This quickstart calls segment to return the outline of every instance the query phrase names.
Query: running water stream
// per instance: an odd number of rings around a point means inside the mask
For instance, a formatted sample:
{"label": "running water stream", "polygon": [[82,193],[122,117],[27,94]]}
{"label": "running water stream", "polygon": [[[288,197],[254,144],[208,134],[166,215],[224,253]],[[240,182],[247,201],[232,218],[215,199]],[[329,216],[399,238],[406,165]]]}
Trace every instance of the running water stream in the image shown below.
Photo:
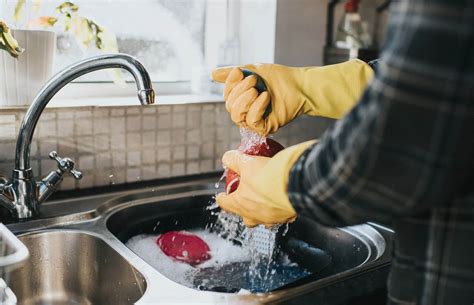
{"label": "running water stream", "polygon": [[[241,218],[238,216],[221,210],[218,215],[218,221],[221,227],[220,235],[230,240],[240,242],[242,246],[249,254],[250,259],[247,273],[251,287],[258,287],[264,291],[270,290],[276,284],[271,280],[277,271],[276,259],[278,252],[277,237],[281,225],[275,225],[270,228],[265,228],[262,224],[254,228],[249,228],[245,226]],[[266,143],[266,138],[250,130],[244,128],[240,128],[241,140],[238,150],[244,152],[252,148]],[[216,189],[219,189],[219,183],[223,180],[227,173],[227,168],[220,180],[216,184]],[[286,227],[284,234],[288,231],[288,223]],[[210,206],[216,207],[216,202]]]}

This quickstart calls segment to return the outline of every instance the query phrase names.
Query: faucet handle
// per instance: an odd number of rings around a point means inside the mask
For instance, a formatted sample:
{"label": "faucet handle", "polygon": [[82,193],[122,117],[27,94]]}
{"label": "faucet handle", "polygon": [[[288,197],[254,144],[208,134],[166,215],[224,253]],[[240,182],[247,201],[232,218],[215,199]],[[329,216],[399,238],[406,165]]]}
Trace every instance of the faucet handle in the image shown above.
{"label": "faucet handle", "polygon": [[60,157],[56,151],[52,151],[49,153],[49,157],[57,162],[58,166],[58,168],[61,172],[62,173],[70,173],[76,180],[80,180],[82,177],[82,173],[79,171],[74,169],[75,164],[73,160],[67,157],[63,158]]}

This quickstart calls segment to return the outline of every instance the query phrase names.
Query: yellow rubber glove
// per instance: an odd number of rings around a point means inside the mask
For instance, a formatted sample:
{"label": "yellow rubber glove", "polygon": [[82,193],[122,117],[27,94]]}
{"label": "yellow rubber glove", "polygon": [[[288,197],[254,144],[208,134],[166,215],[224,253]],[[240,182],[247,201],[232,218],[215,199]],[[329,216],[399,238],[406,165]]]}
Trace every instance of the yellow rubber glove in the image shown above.
{"label": "yellow rubber glove", "polygon": [[[231,67],[219,68],[213,71],[212,78],[218,82],[225,83],[224,94],[227,110],[231,113],[231,118],[236,124],[253,130],[260,134],[265,135],[275,132],[298,116],[303,113],[314,116],[321,116],[331,118],[340,118],[353,107],[360,97],[374,73],[371,67],[363,61],[355,59],[344,63],[319,67],[296,68],[273,64],[247,65],[240,67]],[[239,68],[244,68],[253,71],[262,78],[267,86],[268,92],[258,93],[254,87],[257,80],[253,75],[245,77]],[[267,118],[263,117],[266,109],[271,101],[272,111]]]}
{"label": "yellow rubber glove", "polygon": [[240,175],[240,182],[237,190],[230,194],[222,193],[218,194],[216,199],[219,206],[224,210],[241,216],[245,224],[251,227],[261,224],[268,226],[276,224],[291,222],[296,219],[296,213],[289,200],[287,190],[290,170],[301,154],[313,144],[317,141],[310,141],[286,148],[278,153],[273,158],[246,155],[235,150],[226,152],[223,157],[223,164]]}

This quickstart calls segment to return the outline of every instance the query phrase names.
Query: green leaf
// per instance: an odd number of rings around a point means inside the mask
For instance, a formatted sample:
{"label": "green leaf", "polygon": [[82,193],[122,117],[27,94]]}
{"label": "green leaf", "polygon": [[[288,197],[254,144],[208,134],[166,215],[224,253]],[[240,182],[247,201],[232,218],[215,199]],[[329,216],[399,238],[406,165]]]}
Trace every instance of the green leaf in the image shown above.
{"label": "green leaf", "polygon": [[0,49],[6,50],[12,56],[16,58],[17,57],[25,50],[19,46],[18,43],[12,35],[10,30],[9,28],[4,22],[0,21]]}
{"label": "green leaf", "polygon": [[41,7],[43,0],[33,0],[32,5],[33,3],[33,8],[34,12],[38,13]]}
{"label": "green leaf", "polygon": [[15,6],[14,13],[14,21],[17,22],[20,20],[26,0],[18,0]]}

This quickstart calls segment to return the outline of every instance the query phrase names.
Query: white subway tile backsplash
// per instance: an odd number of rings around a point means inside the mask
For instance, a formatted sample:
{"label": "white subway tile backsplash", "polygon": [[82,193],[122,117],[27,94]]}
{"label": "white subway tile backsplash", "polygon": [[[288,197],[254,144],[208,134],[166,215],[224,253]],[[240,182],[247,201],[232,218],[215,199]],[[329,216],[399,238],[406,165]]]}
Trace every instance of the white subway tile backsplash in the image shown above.
{"label": "white subway tile backsplash", "polygon": [[0,140],[3,139],[7,139],[7,140],[15,137],[17,132],[16,131],[15,124],[4,124],[0,125]]}
{"label": "white subway tile backsplash", "polygon": [[127,168],[126,171],[126,181],[129,182],[136,182],[141,180],[141,172],[140,168]]}
{"label": "white subway tile backsplash", "polygon": [[213,158],[214,156],[214,151],[215,145],[214,147],[214,142],[204,142],[201,146],[201,157],[204,158]]}
{"label": "white subway tile backsplash", "polygon": [[197,161],[193,162],[189,162],[187,163],[186,174],[198,174],[199,172],[199,162]]}
{"label": "white subway tile backsplash", "polygon": [[186,114],[184,113],[174,113],[173,111],[172,118],[172,128],[184,128],[186,125]]}
{"label": "white subway tile backsplash", "polygon": [[126,120],[127,122],[127,131],[139,131],[141,128],[141,117],[137,116],[127,116]]}
{"label": "white subway tile backsplash", "polygon": [[52,171],[57,169],[57,164],[54,160],[48,159],[41,159],[40,163],[39,161],[40,167],[39,175],[45,176],[51,172]]}
{"label": "white subway tile backsplash", "polygon": [[[70,120],[62,120],[62,119],[57,121],[57,135],[60,137],[72,137],[74,134],[74,121]],[[41,123],[40,126],[42,125]]]}
{"label": "white subway tile backsplash", "polygon": [[93,117],[96,118],[107,118],[109,115],[109,109],[105,107],[104,108],[100,108],[96,107],[93,111]]}
{"label": "white subway tile backsplash", "polygon": [[173,159],[171,160],[176,161],[185,160],[185,155],[186,151],[185,146],[174,146],[172,150],[172,155]]}
{"label": "white subway tile backsplash", "polygon": [[57,139],[47,139],[40,142],[39,151],[40,154],[42,158],[47,158],[49,153],[52,151],[56,151],[58,150],[58,146],[56,140]]}
{"label": "white subway tile backsplash", "polygon": [[123,169],[114,169],[109,176],[109,184],[120,184],[125,182],[125,170]]}
{"label": "white subway tile backsplash", "polygon": [[200,162],[200,171],[204,173],[209,172],[215,171],[216,170],[214,166],[214,159],[202,159]]}
{"label": "white subway tile backsplash", "polygon": [[94,151],[94,138],[91,134],[91,136],[88,136],[76,137],[76,146],[83,152],[93,153]]}
{"label": "white subway tile backsplash", "polygon": [[112,117],[110,120],[111,122],[110,126],[112,134],[117,133],[124,133],[125,131],[125,117]]}
{"label": "white subway tile backsplash", "polygon": [[156,116],[147,115],[142,117],[142,129],[145,130],[156,130],[157,126],[157,120]]}
{"label": "white subway tile backsplash", "polygon": [[172,145],[178,145],[185,144],[186,142],[186,130],[182,129],[176,129],[172,130]]}
{"label": "white subway tile backsplash", "polygon": [[201,138],[201,132],[199,128],[197,128],[195,129],[187,130],[187,143],[194,143],[198,144],[202,141]]}
{"label": "white subway tile backsplash", "polygon": [[130,106],[132,107],[127,107],[126,111],[127,117],[131,115],[136,115],[140,114],[140,108],[142,107],[136,106]]}
{"label": "white subway tile backsplash", "polygon": [[158,147],[157,150],[157,161],[158,163],[163,162],[171,162],[171,148],[169,147]]}
{"label": "white subway tile backsplash", "polygon": [[76,180],[71,176],[64,176],[63,180],[60,185],[60,189],[63,190],[70,190],[75,189],[76,185]]}
{"label": "white subway tile backsplash", "polygon": [[169,163],[159,163],[157,167],[157,178],[166,178],[171,177],[171,167]]}
{"label": "white subway tile backsplash", "polygon": [[208,125],[210,126],[202,126],[201,129],[201,140],[202,142],[215,141],[216,139],[216,131],[214,126],[212,126]]}
{"label": "white subway tile backsplash", "polygon": [[55,112],[44,112],[41,116],[41,120],[44,121],[55,120],[57,115],[57,113]]}
{"label": "white subway tile backsplash", "polygon": [[15,114],[0,114],[0,124],[6,124],[15,123],[16,119],[16,118]]}
{"label": "white subway tile backsplash", "polygon": [[125,134],[121,133],[115,133],[111,135],[111,143],[110,143],[112,152],[113,151],[116,150],[124,150],[126,146],[125,143]]}
{"label": "white subway tile backsplash", "polygon": [[187,129],[199,129],[199,128],[201,124],[201,113],[196,111],[192,111],[194,112],[188,112],[187,115],[187,121],[186,123]]}
{"label": "white subway tile backsplash", "polygon": [[195,160],[199,159],[200,155],[200,146],[196,145],[191,145],[193,146],[187,146],[186,159],[189,160]]}
{"label": "white subway tile backsplash", "polygon": [[142,134],[142,146],[145,147],[155,147],[156,145],[156,134],[155,130],[151,130],[153,131],[143,131]]}
{"label": "white subway tile backsplash", "polygon": [[83,172],[83,177],[79,180],[77,182],[78,186],[80,189],[89,188],[94,186],[94,176],[93,172]]}
{"label": "white subway tile backsplash", "polygon": [[127,167],[139,166],[141,163],[141,152],[139,151],[129,151],[127,154]]}
{"label": "white subway tile backsplash", "polygon": [[160,114],[169,114],[171,111],[171,106],[167,105],[161,105],[157,107],[157,113]]}
{"label": "white subway tile backsplash", "polygon": [[93,126],[94,134],[104,134],[108,135],[110,132],[110,121],[108,118],[104,117],[95,117],[93,121]]}
{"label": "white subway tile backsplash", "polygon": [[108,135],[100,134],[94,136],[94,144],[95,152],[107,151],[110,150],[110,144]]}
{"label": "white subway tile backsplash", "polygon": [[144,164],[148,165],[153,164],[153,166],[156,162],[156,151],[153,149],[146,149],[148,150],[143,150],[141,153],[141,164]]}
{"label": "white subway tile backsplash", "polygon": [[90,171],[94,169],[95,169],[94,158],[94,156],[92,155],[83,155],[79,157],[78,162],[78,169],[80,169],[82,171]]}
{"label": "white subway tile backsplash", "polygon": [[166,130],[162,131],[158,130],[157,135],[157,142],[158,146],[167,146],[171,144],[171,132],[170,130]]}
{"label": "white subway tile backsplash", "polygon": [[[71,111],[70,109],[56,109],[54,110],[49,110],[52,111],[57,111],[57,118],[60,120],[66,120],[74,118],[75,111]],[[49,111],[48,109],[43,112],[44,113],[45,113]]]}
{"label": "white subway tile backsplash", "polygon": [[171,124],[172,120],[172,118],[170,114],[161,114],[161,112],[158,116],[158,129],[161,130],[170,129],[172,128]]}
{"label": "white subway tile backsplash", "polygon": [[97,153],[95,156],[95,168],[98,170],[107,169],[112,167],[112,154],[109,152],[103,152],[101,153]]}
{"label": "white subway tile backsplash", "polygon": [[134,132],[132,133],[127,133],[127,142],[126,144],[127,148],[140,148],[141,146],[141,133],[139,132]]}
{"label": "white subway tile backsplash", "polygon": [[125,113],[125,108],[112,108],[110,114],[111,112],[111,116],[116,117],[124,117]]}
{"label": "white subway tile backsplash", "polygon": [[86,109],[88,110],[78,110],[74,112],[75,116],[75,118],[80,118],[78,119],[86,118],[90,118],[92,115],[92,110],[90,109]]}
{"label": "white subway tile backsplash", "polygon": [[151,106],[149,107],[144,107],[142,110],[143,114],[155,114],[156,112],[157,106]]}
{"label": "white subway tile backsplash", "polygon": [[112,166],[115,168],[122,168],[126,167],[126,154],[123,152],[114,152],[112,155]]}
{"label": "white subway tile backsplash", "polygon": [[41,138],[48,138],[52,135],[50,134],[56,134],[57,132],[56,130],[57,122],[53,120],[54,121],[45,121],[40,124],[38,130],[34,133],[37,135]]}
{"label": "white subway tile backsplash", "polygon": [[186,174],[185,167],[185,163],[177,162],[176,162],[172,164],[172,167],[171,172],[172,176],[182,176]]}
{"label": "white subway tile backsplash", "polygon": [[[223,103],[201,104],[158,105],[147,107],[138,106],[46,108],[40,120],[31,146],[31,164],[35,175],[44,175],[57,168],[55,163],[47,157],[51,150],[57,150],[60,156],[72,158],[77,164],[77,168],[85,173],[83,179],[77,182],[67,175],[61,186],[62,190],[124,183],[217,171],[222,170],[221,157],[226,150],[237,148],[241,138],[238,128],[232,123]],[[24,109],[17,109],[0,114],[0,175],[9,176],[13,167],[16,139],[19,125],[24,114]],[[319,135],[328,124],[323,120],[313,121],[309,118],[299,118],[297,123],[292,123],[277,133],[276,139],[285,145],[297,143]]]}
{"label": "white subway tile backsplash", "polygon": [[93,133],[93,128],[92,119],[90,118],[77,118],[74,122],[75,134],[78,135],[92,135]]}
{"label": "white subway tile backsplash", "polygon": [[141,180],[149,180],[156,179],[156,166],[154,165],[149,165],[145,166],[142,166],[141,169]]}

